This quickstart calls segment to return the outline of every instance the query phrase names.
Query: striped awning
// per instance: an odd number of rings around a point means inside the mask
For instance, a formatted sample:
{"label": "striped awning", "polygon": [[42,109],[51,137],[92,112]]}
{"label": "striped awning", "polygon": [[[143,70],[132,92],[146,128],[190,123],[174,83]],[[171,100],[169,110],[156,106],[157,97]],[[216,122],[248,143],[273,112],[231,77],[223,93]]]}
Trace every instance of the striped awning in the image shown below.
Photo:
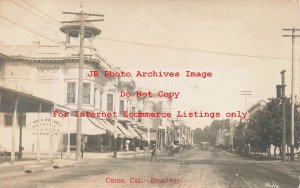
{"label": "striped awning", "polygon": [[131,133],[134,137],[141,139],[139,138],[141,138],[137,132],[129,125],[127,125],[129,133],[130,131]]}
{"label": "striped awning", "polygon": [[117,124],[117,125],[120,131],[123,132],[123,133],[126,138],[133,138],[134,137],[131,133],[130,131],[129,133],[128,129],[127,131],[125,127],[124,129],[124,126],[122,124],[118,123]]}
{"label": "striped awning", "polygon": [[[98,124],[96,124],[91,121],[87,118],[82,118],[82,120],[81,133],[85,135],[96,135],[105,134],[106,132],[106,128]],[[64,130],[61,131],[62,134],[71,133],[76,133],[77,127],[77,117],[70,117],[69,121],[67,126],[65,126]]]}

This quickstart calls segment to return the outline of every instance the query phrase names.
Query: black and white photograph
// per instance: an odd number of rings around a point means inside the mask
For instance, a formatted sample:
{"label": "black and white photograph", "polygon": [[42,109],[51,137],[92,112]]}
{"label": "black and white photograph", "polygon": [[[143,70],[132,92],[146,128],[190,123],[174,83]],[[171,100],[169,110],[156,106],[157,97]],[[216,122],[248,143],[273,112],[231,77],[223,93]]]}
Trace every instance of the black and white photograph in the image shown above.
{"label": "black and white photograph", "polygon": [[0,0],[0,188],[149,188],[168,187],[191,188],[300,188],[300,1],[296,0],[47,0]]}

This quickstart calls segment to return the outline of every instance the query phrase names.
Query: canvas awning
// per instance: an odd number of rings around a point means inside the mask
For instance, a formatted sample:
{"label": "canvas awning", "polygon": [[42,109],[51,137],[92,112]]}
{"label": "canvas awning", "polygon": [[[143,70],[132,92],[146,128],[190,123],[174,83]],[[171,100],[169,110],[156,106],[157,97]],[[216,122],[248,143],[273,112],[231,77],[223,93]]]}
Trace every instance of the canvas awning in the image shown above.
{"label": "canvas awning", "polygon": [[[105,134],[106,132],[106,128],[100,125],[99,123],[97,124],[89,119],[90,118],[80,118],[82,119],[81,134],[88,135],[96,135]],[[62,131],[61,133],[65,133],[65,135],[68,131],[68,128],[70,133],[76,133],[77,127],[77,117],[70,117],[68,125],[70,126],[66,125],[65,127]]]}
{"label": "canvas awning", "polygon": [[126,131],[126,127],[125,129],[122,124],[118,123],[117,124],[117,125],[120,130],[121,131],[122,131],[125,137],[128,138],[133,138],[134,137],[131,133],[131,131],[130,133],[127,129]]}
{"label": "canvas awning", "polygon": [[127,125],[128,129],[128,130],[133,136],[137,138],[141,138],[133,128],[129,125]]}
{"label": "canvas awning", "polygon": [[146,140],[147,142],[148,138],[148,132],[145,132],[139,129],[136,130],[138,130],[140,135],[141,135],[142,140]]}

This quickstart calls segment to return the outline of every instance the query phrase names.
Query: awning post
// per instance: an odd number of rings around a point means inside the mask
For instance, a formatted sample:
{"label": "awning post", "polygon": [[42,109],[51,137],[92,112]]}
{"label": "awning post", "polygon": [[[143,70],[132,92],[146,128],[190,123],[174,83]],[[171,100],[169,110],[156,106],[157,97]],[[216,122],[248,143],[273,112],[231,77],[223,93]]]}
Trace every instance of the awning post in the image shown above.
{"label": "awning post", "polygon": [[68,116],[67,132],[67,157],[69,160],[70,156],[70,126],[69,128],[70,124],[70,112]]}
{"label": "awning post", "polygon": [[37,134],[37,160],[39,163],[40,159],[40,121],[41,117],[40,119],[41,107],[41,103],[39,103],[38,119]]}
{"label": "awning post", "polygon": [[15,132],[17,124],[17,111],[18,101],[18,97],[15,98],[14,111],[13,115],[12,130],[12,141],[11,156],[11,164],[14,164],[15,160]]}
{"label": "awning post", "polygon": [[55,108],[55,106],[54,104],[50,112],[50,158],[52,162],[54,160],[53,151],[53,112]]}

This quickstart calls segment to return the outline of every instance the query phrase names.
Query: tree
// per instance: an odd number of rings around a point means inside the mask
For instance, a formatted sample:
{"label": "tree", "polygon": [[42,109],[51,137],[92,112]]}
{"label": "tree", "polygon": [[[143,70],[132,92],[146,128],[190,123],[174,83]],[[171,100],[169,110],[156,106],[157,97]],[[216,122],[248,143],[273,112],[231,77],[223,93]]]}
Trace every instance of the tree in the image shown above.
{"label": "tree", "polygon": [[[276,158],[276,151],[275,153],[277,147],[281,148],[282,128],[282,113],[281,100],[275,98],[271,98],[266,104],[263,108],[255,112],[249,119],[249,124],[247,132],[247,137],[250,141],[251,146],[260,151],[266,151],[266,149],[270,150],[270,146],[273,145],[275,146],[274,152]],[[290,131],[291,127],[291,102],[287,99],[285,108],[286,108],[286,131],[287,145],[291,143]],[[295,108],[295,122],[299,121],[300,117],[299,113]]]}
{"label": "tree", "polygon": [[223,120],[214,120],[211,124],[210,126],[205,126],[202,131],[202,129],[198,128],[194,130],[194,139],[195,143],[197,143],[207,141],[212,146],[216,144],[216,141],[217,133],[220,128],[225,129],[229,129],[230,127],[230,121],[229,119],[225,119]]}

